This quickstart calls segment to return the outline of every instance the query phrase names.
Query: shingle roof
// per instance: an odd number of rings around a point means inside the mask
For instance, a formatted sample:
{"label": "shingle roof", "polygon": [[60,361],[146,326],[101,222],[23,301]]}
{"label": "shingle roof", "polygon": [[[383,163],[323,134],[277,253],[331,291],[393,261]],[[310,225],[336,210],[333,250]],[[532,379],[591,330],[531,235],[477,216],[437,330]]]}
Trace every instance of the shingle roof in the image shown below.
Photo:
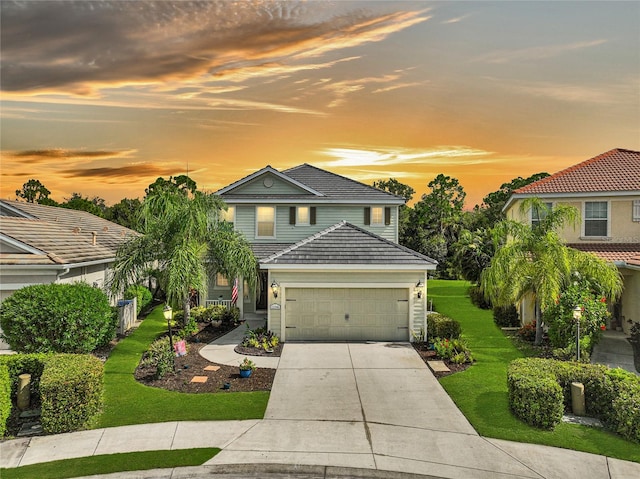
{"label": "shingle roof", "polygon": [[349,223],[343,221],[264,259],[259,263],[267,265],[271,264],[338,265],[387,265],[391,266],[408,265],[414,265],[423,266],[427,269],[434,269],[437,262],[430,258],[407,248],[387,240]]}
{"label": "shingle roof", "polygon": [[[293,202],[302,201],[306,203],[345,201],[351,202],[355,201],[365,203],[373,201],[378,203],[383,202],[389,204],[404,204],[405,200],[398,196],[328,171],[307,164],[303,164],[280,172],[268,166],[217,191],[227,201],[248,200],[285,200]],[[268,195],[252,194],[243,194],[240,186],[264,173],[276,174],[285,181],[290,180],[292,184],[305,189],[308,193]]]}
{"label": "shingle roof", "polygon": [[[29,217],[23,218],[12,216],[0,216],[0,233],[18,243],[40,251],[43,254],[4,254],[0,254],[0,264],[71,264],[107,260],[115,257],[118,246],[127,238],[139,233],[83,211],[15,201],[1,201],[2,204],[26,213]],[[95,244],[92,243],[95,231]]]}
{"label": "shingle roof", "polygon": [[594,253],[597,256],[609,262],[628,262],[640,260],[640,244],[636,243],[571,243],[566,246],[582,251]]}
{"label": "shingle roof", "polygon": [[576,193],[613,192],[640,191],[640,151],[616,148],[530,184],[514,191],[514,194]]}
{"label": "shingle roof", "polygon": [[270,256],[291,246],[291,243],[252,243],[251,247],[254,254],[259,260]]}
{"label": "shingle roof", "polygon": [[283,171],[284,174],[297,181],[304,184],[328,197],[341,198],[364,199],[377,199],[400,200],[404,203],[404,199],[392,194],[356,181],[307,164],[303,164]]}

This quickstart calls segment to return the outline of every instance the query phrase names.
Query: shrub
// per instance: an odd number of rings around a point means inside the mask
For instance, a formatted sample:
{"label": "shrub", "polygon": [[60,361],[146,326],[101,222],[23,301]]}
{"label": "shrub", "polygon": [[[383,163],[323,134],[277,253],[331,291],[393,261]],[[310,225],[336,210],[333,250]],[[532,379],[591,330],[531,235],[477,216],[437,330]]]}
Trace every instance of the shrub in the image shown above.
{"label": "shrub", "polygon": [[115,335],[116,327],[107,296],[100,290],[84,283],[66,284],[49,284],[28,286],[17,291],[0,305],[0,326],[3,331],[3,337],[15,351],[27,353],[47,352],[88,353],[110,341]]}
{"label": "shrub", "polygon": [[471,286],[468,292],[471,300],[474,305],[482,309],[491,309],[492,307],[491,303],[486,299],[482,290],[480,286]]}
{"label": "shrub", "polygon": [[431,341],[436,338],[447,339],[456,339],[460,337],[461,331],[460,322],[438,313],[432,313],[427,315],[427,334]]}
{"label": "shrub", "polygon": [[40,393],[42,404],[41,418],[43,430],[48,433],[60,433],[72,431],[85,427],[98,412],[102,406],[103,383],[104,375],[102,361],[90,355],[78,355],[62,354],[52,356],[47,359],[40,382]]}
{"label": "shrub", "polygon": [[225,309],[222,314],[221,318],[224,323],[237,323],[240,317],[240,313],[239,308],[235,307],[230,308],[232,309]]}
{"label": "shrub", "polygon": [[31,374],[31,380],[30,388],[32,395],[36,395],[39,399],[39,385],[46,360],[51,356],[47,354],[36,353],[38,354],[24,354],[4,355],[0,356],[0,364],[4,364],[8,369],[10,380],[10,393],[12,398],[17,394],[17,390],[20,374]]}
{"label": "shrub", "polygon": [[275,348],[279,343],[279,336],[263,327],[252,330],[247,327],[247,331],[241,343],[242,346],[262,349],[267,350]]}
{"label": "shrub", "polygon": [[149,304],[150,304],[153,298],[150,290],[144,286],[140,285],[131,285],[125,290],[124,295],[124,299],[132,299],[135,297],[137,301],[137,305],[136,312],[139,315],[142,310]]}
{"label": "shrub", "polygon": [[522,326],[517,332],[517,334],[522,340],[532,342],[535,340],[536,332],[536,321],[533,321]]}
{"label": "shrub", "polygon": [[463,339],[454,339],[450,340],[445,338],[446,339],[436,339],[434,342],[434,348],[437,354],[441,359],[448,360],[457,364],[468,363],[473,362],[473,358],[469,349],[466,343]]}
{"label": "shrub", "polygon": [[564,409],[562,389],[551,372],[543,368],[539,368],[525,360],[516,360],[511,363],[508,369],[508,379],[509,401],[511,409],[517,417],[530,425],[545,429],[552,429],[561,422]]}
{"label": "shrub", "polygon": [[257,368],[256,367],[255,363],[248,358],[246,356],[243,361],[240,363],[239,368],[241,370],[249,370],[253,371]]}
{"label": "shrub", "polygon": [[8,368],[5,364],[0,363],[0,437],[5,435],[6,429],[6,424],[11,412],[11,383]]}
{"label": "shrub", "polygon": [[[629,440],[640,442],[640,378],[634,374],[620,369],[610,369],[605,366],[534,358],[526,358],[513,361],[509,366],[508,378],[510,405],[516,416],[527,423],[538,427],[553,428],[561,419],[563,409],[570,407],[571,401],[570,387],[572,382],[579,382],[584,385],[586,413],[591,416],[599,418],[610,428]],[[558,387],[553,387],[552,382]]]}
{"label": "shrub", "polygon": [[493,318],[496,325],[500,327],[515,327],[520,326],[520,320],[519,315],[517,309],[512,305],[507,306],[497,306],[493,308]]}
{"label": "shrub", "polygon": [[156,372],[155,377],[159,379],[165,376],[167,372],[174,370],[175,358],[175,353],[171,350],[168,336],[153,341],[143,356],[142,363],[145,366],[156,367]]}

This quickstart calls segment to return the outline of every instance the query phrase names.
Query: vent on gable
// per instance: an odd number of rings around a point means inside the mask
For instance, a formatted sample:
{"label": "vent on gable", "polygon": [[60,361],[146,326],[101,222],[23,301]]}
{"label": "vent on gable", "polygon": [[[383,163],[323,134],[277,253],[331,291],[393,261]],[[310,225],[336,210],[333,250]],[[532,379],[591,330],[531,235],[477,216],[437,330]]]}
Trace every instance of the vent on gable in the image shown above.
{"label": "vent on gable", "polygon": [[82,230],[81,227],[74,227],[72,231],[73,231],[73,233],[77,234],[81,233]]}

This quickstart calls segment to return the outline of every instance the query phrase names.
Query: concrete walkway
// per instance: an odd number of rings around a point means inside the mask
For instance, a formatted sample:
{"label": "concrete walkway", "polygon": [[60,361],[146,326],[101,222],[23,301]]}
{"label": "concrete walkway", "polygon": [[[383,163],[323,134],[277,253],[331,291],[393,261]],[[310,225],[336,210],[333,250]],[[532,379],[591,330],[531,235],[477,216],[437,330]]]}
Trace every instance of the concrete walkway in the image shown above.
{"label": "concrete walkway", "polygon": [[[511,478],[640,478],[640,464],[570,450],[484,438],[478,435],[410,345],[391,343],[288,343],[284,348],[264,419],[243,421],[173,422],[127,426],[0,442],[0,463],[4,468],[75,457],[147,450],[169,450],[202,447],[218,447],[223,450],[203,466],[109,475],[113,478],[166,477],[223,478],[228,477],[311,478],[366,477]],[[236,361],[226,356],[228,351],[220,349],[226,361]],[[222,338],[217,343],[231,342]]]}
{"label": "concrete walkway", "polygon": [[628,335],[622,332],[606,330],[598,344],[594,347],[591,358],[591,363],[602,364],[614,368],[618,367],[634,373],[640,375],[635,369],[633,351],[631,344],[627,340]]}

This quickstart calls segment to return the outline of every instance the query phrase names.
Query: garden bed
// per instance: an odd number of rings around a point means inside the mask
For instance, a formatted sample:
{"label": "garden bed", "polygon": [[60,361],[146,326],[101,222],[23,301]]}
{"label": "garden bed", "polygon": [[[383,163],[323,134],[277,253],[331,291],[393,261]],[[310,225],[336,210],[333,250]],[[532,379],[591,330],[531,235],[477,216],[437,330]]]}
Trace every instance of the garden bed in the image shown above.
{"label": "garden bed", "polygon": [[[448,367],[450,371],[433,371],[434,376],[437,378],[448,376],[455,373],[463,371],[469,368],[473,364],[469,363],[457,364],[447,360],[443,360],[444,364]],[[426,343],[413,342],[413,347],[427,365],[429,361],[440,360],[434,350],[428,348]]]}

